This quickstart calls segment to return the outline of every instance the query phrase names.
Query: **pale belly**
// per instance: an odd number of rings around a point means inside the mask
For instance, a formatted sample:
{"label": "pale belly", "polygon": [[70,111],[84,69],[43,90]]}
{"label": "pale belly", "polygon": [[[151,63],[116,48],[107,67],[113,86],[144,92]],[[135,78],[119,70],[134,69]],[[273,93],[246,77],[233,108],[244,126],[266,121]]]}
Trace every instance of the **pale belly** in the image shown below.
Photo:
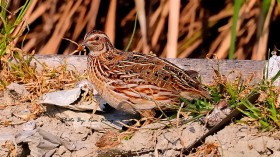
{"label": "pale belly", "polygon": [[119,110],[133,114],[136,114],[137,112],[133,104],[132,104],[127,101],[128,99],[124,94],[118,93],[111,89],[113,88],[109,86],[109,84],[97,78],[97,76],[93,73],[91,73],[90,77],[91,81],[94,85],[96,90],[99,94],[109,105],[118,110]]}

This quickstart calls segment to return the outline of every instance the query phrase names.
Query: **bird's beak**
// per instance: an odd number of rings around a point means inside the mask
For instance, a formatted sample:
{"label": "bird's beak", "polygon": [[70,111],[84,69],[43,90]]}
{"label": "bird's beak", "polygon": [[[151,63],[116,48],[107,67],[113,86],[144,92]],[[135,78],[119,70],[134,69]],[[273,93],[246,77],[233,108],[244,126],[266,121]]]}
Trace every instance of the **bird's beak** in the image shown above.
{"label": "bird's beak", "polygon": [[88,44],[87,41],[83,41],[81,44],[82,46],[86,46],[87,48]]}

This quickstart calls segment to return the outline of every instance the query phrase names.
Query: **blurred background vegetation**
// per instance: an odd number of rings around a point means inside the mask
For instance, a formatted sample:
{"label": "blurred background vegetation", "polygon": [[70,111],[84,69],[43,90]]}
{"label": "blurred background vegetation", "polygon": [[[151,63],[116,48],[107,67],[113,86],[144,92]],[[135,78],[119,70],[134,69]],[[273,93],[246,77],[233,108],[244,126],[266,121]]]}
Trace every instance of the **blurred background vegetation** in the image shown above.
{"label": "blurred background vegetation", "polygon": [[[126,0],[37,0],[28,0],[24,1],[20,0],[0,0],[1,4],[1,19],[0,23],[1,33],[1,46],[5,41],[9,46],[12,44],[26,52],[31,53],[34,49],[36,54],[70,54],[78,47],[64,38],[80,43],[83,39],[85,33],[93,29],[102,30],[106,32],[117,49],[126,49],[135,28],[135,33],[129,50],[147,53],[152,52],[161,57],[184,58],[216,58],[245,59],[262,60],[267,58],[268,50],[279,48],[280,22],[280,0],[166,0],[136,0],[132,1]],[[12,20],[13,30],[5,24]],[[7,32],[14,35],[9,39],[5,37]],[[20,14],[22,21],[17,21]],[[136,21],[136,28],[134,25]]]}

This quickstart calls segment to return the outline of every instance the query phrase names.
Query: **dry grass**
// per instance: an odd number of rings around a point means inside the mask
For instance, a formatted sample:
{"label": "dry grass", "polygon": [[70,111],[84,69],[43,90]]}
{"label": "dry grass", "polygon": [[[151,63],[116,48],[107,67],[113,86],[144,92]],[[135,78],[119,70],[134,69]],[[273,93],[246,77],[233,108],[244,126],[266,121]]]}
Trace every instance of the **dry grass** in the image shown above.
{"label": "dry grass", "polygon": [[21,50],[10,55],[6,55],[1,58],[2,64],[2,68],[0,72],[0,91],[5,90],[5,87],[11,83],[17,83],[25,86],[25,87],[29,93],[28,95],[20,98],[20,103],[16,103],[12,105],[21,104],[27,102],[31,104],[31,113],[29,119],[33,119],[40,115],[44,110],[41,105],[38,104],[37,101],[39,97],[46,93],[66,89],[70,89],[74,87],[78,81],[82,80],[87,78],[87,73],[81,74],[77,71],[68,69],[68,64],[64,63],[57,67],[50,67],[43,63],[38,63],[43,65],[41,71],[37,71],[36,64],[31,64],[31,60],[34,60],[32,55],[23,54]]}
{"label": "dry grass", "polygon": [[[47,1],[39,0],[33,0],[24,18],[29,28],[27,35],[15,41],[19,47],[24,42],[22,49],[27,52],[34,50],[40,54],[69,54],[77,47],[62,38],[67,38],[77,42],[82,40],[85,33],[93,29],[99,29],[104,30],[119,49],[124,49],[126,46],[133,30],[133,25],[137,12],[138,14],[139,25],[130,50],[140,51],[146,53],[153,52],[162,57],[177,57],[181,58],[190,57],[197,57],[204,58],[207,54],[210,58],[214,53],[220,59],[227,58],[230,45],[232,20],[234,6],[233,1],[199,1],[195,0],[185,1],[181,1],[159,0],[148,2],[143,0],[127,1],[119,1],[113,0],[109,2],[97,0],[92,1],[86,0],[60,0],[62,1],[54,0]],[[268,11],[264,11],[263,2],[259,0],[253,0],[249,1],[244,1],[239,11],[239,17],[237,23],[237,37],[234,57],[237,59],[264,59],[269,45],[277,44],[275,40],[269,38],[270,27],[271,23],[276,22],[279,12],[279,8],[274,1],[268,5]],[[24,2],[12,1],[9,8],[9,12],[13,13]]]}

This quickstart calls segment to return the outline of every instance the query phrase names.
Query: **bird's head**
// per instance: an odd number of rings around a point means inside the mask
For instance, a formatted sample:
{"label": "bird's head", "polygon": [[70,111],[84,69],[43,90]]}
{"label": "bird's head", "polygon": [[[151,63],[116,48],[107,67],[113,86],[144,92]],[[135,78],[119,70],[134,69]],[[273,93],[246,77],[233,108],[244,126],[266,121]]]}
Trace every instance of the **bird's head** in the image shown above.
{"label": "bird's head", "polygon": [[109,38],[104,32],[96,30],[92,30],[94,31],[89,32],[86,34],[82,43],[83,47],[84,45],[88,51],[90,56],[97,56],[101,54],[105,53],[115,48],[113,46],[112,44],[109,39]]}

